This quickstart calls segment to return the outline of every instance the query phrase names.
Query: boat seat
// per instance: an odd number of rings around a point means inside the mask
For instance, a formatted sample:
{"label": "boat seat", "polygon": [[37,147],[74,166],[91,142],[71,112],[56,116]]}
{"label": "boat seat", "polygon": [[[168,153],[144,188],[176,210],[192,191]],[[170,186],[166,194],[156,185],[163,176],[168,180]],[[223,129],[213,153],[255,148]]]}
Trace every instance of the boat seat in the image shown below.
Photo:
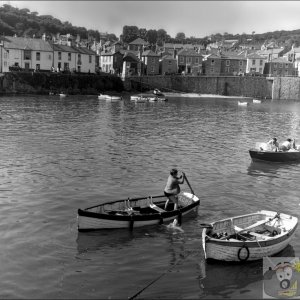
{"label": "boat seat", "polygon": [[155,204],[154,205],[153,200],[151,196],[148,198],[150,198],[149,201],[150,199],[149,204],[150,208],[160,213],[166,212],[167,211],[159,207]]}
{"label": "boat seat", "polygon": [[167,212],[163,209],[162,209],[156,205],[152,203],[151,205],[150,203],[150,208],[151,208],[161,213],[163,212]]}
{"label": "boat seat", "polygon": [[261,234],[254,232],[250,232],[252,231],[248,232],[250,235],[260,238],[265,239],[269,237],[263,234]]}

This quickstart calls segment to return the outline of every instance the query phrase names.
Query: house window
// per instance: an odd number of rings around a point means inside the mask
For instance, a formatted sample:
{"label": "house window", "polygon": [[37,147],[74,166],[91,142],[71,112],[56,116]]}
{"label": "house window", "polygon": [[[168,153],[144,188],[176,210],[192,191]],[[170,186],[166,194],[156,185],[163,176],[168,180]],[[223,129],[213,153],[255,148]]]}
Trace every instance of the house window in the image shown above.
{"label": "house window", "polygon": [[180,63],[184,63],[184,57],[180,56]]}
{"label": "house window", "polygon": [[48,57],[50,61],[51,59],[52,61],[52,55],[50,53]]}
{"label": "house window", "polygon": [[263,64],[263,60],[260,60],[260,66],[264,65]]}
{"label": "house window", "polygon": [[191,64],[190,63],[192,62],[192,58],[191,57],[187,57],[187,63]]}
{"label": "house window", "polygon": [[226,73],[229,73],[230,71],[230,67],[226,67],[225,70]]}
{"label": "house window", "polygon": [[77,64],[80,65],[81,65],[81,54],[78,54],[78,59]]}
{"label": "house window", "polygon": [[226,66],[230,66],[230,61],[228,60],[226,60]]}
{"label": "house window", "polygon": [[36,60],[39,61],[40,61],[40,52],[36,52]]}
{"label": "house window", "polygon": [[243,65],[243,61],[239,61],[239,65],[242,66]]}
{"label": "house window", "polygon": [[58,52],[58,60],[59,60],[63,59],[61,57],[61,52]]}
{"label": "house window", "polygon": [[151,73],[154,73],[155,69],[153,65],[151,67]]}
{"label": "house window", "polygon": [[282,68],[283,66],[283,64],[281,63],[279,63],[279,68]]}
{"label": "house window", "polygon": [[285,64],[285,68],[288,68],[288,64]]}
{"label": "house window", "polygon": [[24,50],[24,60],[31,60],[31,51],[29,50]]}
{"label": "house window", "polygon": [[7,67],[7,61],[4,61],[4,67]]}
{"label": "house window", "polygon": [[197,56],[195,59],[195,63],[198,64],[199,62],[199,58]]}
{"label": "house window", "polygon": [[215,63],[215,61],[213,60],[211,60],[211,65],[214,65]]}
{"label": "house window", "polygon": [[4,59],[8,59],[9,57],[9,51],[8,49],[5,53],[4,51]]}
{"label": "house window", "polygon": [[255,65],[255,60],[252,60],[252,65]]}
{"label": "house window", "polygon": [[93,56],[89,55],[89,63],[92,63],[92,57]]}
{"label": "house window", "polygon": [[40,70],[40,64],[36,64],[36,70]]}
{"label": "house window", "polygon": [[68,61],[71,61],[71,53],[68,53]]}
{"label": "house window", "polygon": [[169,59],[168,64],[171,65],[172,63],[171,59],[170,61]]}
{"label": "house window", "polygon": [[277,63],[275,63],[274,66],[274,68],[277,68]]}

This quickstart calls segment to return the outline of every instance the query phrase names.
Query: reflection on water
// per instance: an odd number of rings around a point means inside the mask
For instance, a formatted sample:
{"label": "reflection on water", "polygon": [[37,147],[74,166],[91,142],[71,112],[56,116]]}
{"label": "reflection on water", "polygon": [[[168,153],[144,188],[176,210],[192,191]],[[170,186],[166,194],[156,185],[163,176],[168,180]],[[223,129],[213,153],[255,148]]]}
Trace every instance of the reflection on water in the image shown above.
{"label": "reflection on water", "polygon": [[[267,101],[259,105],[250,105],[242,109],[238,106],[238,99],[197,98],[170,98],[168,102],[158,103],[133,103],[126,95],[124,101],[114,103],[99,100],[94,96],[72,96],[61,99],[57,96],[22,96],[0,97],[1,115],[0,173],[0,224],[2,231],[0,238],[1,251],[0,298],[7,298],[127,298],[133,295],[161,274],[165,274],[140,296],[149,299],[208,298],[225,296],[234,298],[254,298],[261,283],[260,267],[256,263],[245,266],[229,266],[208,265],[203,259],[200,224],[264,209],[288,213],[299,217],[300,172],[298,164],[272,165],[252,163],[248,151],[256,142],[268,140],[276,135],[281,142],[288,136],[299,136],[300,103]],[[194,191],[201,201],[198,216],[184,220],[182,227],[184,232],[173,232],[162,226],[136,229],[132,232],[125,230],[117,230],[78,234],[76,226],[77,209],[96,205],[105,201],[150,195],[162,194],[169,171],[173,166],[185,171]],[[300,237],[298,229],[291,243],[297,256],[300,252]],[[212,288],[216,275],[220,288]],[[239,274],[243,280],[236,279],[235,273]],[[189,191],[189,186],[183,185],[182,189]],[[243,273],[249,276],[248,285]]]}

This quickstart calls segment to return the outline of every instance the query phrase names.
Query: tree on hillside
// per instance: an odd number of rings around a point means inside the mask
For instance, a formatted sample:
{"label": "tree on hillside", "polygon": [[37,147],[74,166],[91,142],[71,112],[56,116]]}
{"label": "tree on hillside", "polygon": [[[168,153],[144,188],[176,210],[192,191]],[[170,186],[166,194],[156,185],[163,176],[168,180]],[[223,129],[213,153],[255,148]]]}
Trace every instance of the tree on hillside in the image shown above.
{"label": "tree on hillside", "polygon": [[166,40],[168,36],[166,31],[163,29],[159,29],[157,32],[157,44],[160,46],[162,46]]}
{"label": "tree on hillside", "polygon": [[183,42],[185,39],[185,34],[183,32],[179,32],[178,34],[177,32],[175,39],[179,41],[179,42]]}
{"label": "tree on hillside", "polygon": [[129,43],[138,38],[139,36],[139,30],[137,26],[129,26],[125,25],[124,27],[123,25],[122,39],[124,43]]}
{"label": "tree on hillside", "polygon": [[156,44],[157,42],[157,32],[158,31],[154,30],[151,29],[147,31],[146,38],[148,42],[148,43],[152,44]]}

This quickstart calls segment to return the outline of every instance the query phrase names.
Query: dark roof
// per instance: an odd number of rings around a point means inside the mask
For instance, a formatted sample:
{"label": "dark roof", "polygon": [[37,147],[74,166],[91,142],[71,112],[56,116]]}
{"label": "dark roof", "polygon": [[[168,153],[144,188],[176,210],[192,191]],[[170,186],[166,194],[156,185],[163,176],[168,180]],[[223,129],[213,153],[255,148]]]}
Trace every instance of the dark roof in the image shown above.
{"label": "dark roof", "polygon": [[160,57],[158,56],[161,56],[155,53],[151,50],[147,50],[143,52],[142,55],[143,56]]}
{"label": "dark roof", "polygon": [[141,38],[138,38],[133,41],[128,44],[132,45],[149,45],[149,43]]}
{"label": "dark roof", "polygon": [[138,57],[133,53],[131,51],[127,51],[124,55],[123,60],[125,61],[138,62],[140,61]]}
{"label": "dark roof", "polygon": [[189,56],[202,56],[201,54],[196,52],[195,50],[191,49],[183,49],[179,51],[178,54],[178,55]]}
{"label": "dark roof", "polygon": [[52,53],[52,49],[49,43],[50,42],[45,41],[41,39],[30,38],[16,37],[5,36],[3,39],[5,48],[16,49],[30,50],[39,51],[51,51]]}

